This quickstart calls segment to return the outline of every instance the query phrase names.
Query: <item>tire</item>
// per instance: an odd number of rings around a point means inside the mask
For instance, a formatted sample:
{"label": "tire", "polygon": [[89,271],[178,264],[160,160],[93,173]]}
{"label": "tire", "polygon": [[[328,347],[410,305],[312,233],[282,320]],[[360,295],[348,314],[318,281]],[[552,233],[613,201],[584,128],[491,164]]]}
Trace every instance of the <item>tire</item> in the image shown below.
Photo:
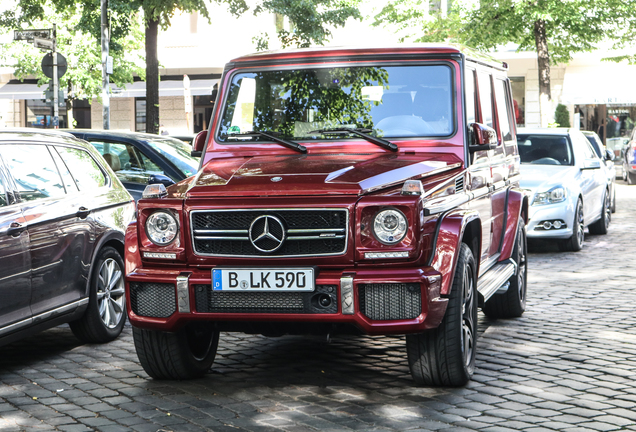
{"label": "tire", "polygon": [[613,193],[612,191],[611,209],[611,213],[616,213],[616,208],[617,210],[616,203],[615,185],[614,183],[614,187],[612,189]]}
{"label": "tire", "polygon": [[213,324],[205,322],[191,322],[175,333],[141,329],[133,327],[133,338],[137,354],[141,364],[148,375],[154,379],[183,380],[198,378],[204,375],[210,368],[215,358],[219,340],[219,331],[214,328]]}
{"label": "tire", "polygon": [[88,307],[83,317],[69,324],[72,331],[77,338],[86,343],[102,343],[111,341],[118,337],[122,330],[126,320],[126,307],[124,281],[124,262],[117,250],[107,245],[99,251],[94,263],[91,278]]}
{"label": "tire", "polygon": [[515,242],[512,253],[512,257],[517,264],[517,269],[515,274],[508,280],[509,284],[509,288],[505,293],[493,295],[485,304],[483,308],[483,313],[491,319],[520,317],[525,310],[526,306],[527,282],[527,242],[525,224],[522,218],[520,220],[518,226]]}
{"label": "tire", "polygon": [[559,245],[560,250],[565,251],[579,251],[583,248],[584,234],[584,220],[583,207],[582,200],[579,198],[575,212],[574,218],[572,224],[573,228],[573,232],[572,236],[568,239],[561,241]]}
{"label": "tire", "polygon": [[626,171],[626,180],[628,184],[628,185],[632,185],[636,184],[636,173],[632,173],[628,171]]}
{"label": "tire", "polygon": [[439,327],[425,332],[406,336],[407,355],[411,373],[415,383],[432,386],[461,386],[466,384],[474,373],[477,333],[477,309],[476,266],[474,257],[470,249],[466,244],[462,243],[459,251],[459,255],[453,283],[445,315]]}
{"label": "tire", "polygon": [[589,226],[589,230],[590,234],[597,235],[603,235],[607,234],[610,222],[611,222],[611,207],[608,190],[603,197],[603,205],[600,219]]}

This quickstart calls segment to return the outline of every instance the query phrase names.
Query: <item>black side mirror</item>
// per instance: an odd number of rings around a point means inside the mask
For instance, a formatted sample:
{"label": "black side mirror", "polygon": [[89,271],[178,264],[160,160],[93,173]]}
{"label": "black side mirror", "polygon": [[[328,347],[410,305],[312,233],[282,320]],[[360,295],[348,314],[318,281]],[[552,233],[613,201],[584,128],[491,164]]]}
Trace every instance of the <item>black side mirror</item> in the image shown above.
{"label": "black side mirror", "polygon": [[160,183],[158,184],[162,184],[166,187],[173,185],[175,183],[172,179],[167,176],[163,174],[151,174],[149,177],[148,181],[148,185]]}
{"label": "black side mirror", "polygon": [[469,151],[472,152],[495,149],[497,146],[497,133],[493,128],[479,123],[472,123],[469,127]]}

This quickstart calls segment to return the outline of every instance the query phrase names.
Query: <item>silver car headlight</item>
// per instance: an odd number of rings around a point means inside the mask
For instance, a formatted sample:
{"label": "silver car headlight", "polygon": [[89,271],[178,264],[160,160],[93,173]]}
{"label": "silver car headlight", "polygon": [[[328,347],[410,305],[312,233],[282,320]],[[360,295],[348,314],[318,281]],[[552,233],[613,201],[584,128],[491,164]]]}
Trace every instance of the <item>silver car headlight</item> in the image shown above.
{"label": "silver car headlight", "polygon": [[408,227],[407,220],[403,213],[396,209],[386,209],[380,211],[375,215],[373,225],[373,232],[378,241],[387,245],[392,245],[398,243],[405,237]]}
{"label": "silver car headlight", "polygon": [[564,187],[560,186],[556,186],[548,191],[544,192],[537,193],[533,201],[532,205],[540,205],[556,203],[565,201],[566,197],[566,191]]}
{"label": "silver car headlight", "polygon": [[146,219],[145,226],[146,233],[149,239],[155,244],[159,246],[165,246],[173,242],[177,236],[179,228],[178,223],[173,214],[167,211],[157,211],[153,213]]}

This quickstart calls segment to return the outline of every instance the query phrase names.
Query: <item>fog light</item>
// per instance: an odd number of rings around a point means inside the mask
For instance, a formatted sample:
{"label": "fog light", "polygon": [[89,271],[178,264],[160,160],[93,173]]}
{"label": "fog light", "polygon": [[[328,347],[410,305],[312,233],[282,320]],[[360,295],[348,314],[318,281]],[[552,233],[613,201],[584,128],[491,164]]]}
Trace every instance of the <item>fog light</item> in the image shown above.
{"label": "fog light", "polygon": [[554,224],[552,224],[555,229],[560,229],[562,226],[562,222],[558,220],[557,220],[552,223]]}
{"label": "fog light", "polygon": [[552,228],[552,222],[548,221],[545,221],[543,224],[543,228],[546,230],[548,230]]}

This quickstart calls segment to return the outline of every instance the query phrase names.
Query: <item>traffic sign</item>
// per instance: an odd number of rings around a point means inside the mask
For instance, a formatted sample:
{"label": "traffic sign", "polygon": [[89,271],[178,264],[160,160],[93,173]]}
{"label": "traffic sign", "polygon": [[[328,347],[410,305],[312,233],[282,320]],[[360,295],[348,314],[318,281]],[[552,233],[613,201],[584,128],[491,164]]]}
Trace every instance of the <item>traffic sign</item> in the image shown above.
{"label": "traffic sign", "polygon": [[[41,65],[43,72],[48,78],[53,78],[53,58],[52,53],[48,53],[43,57]],[[67,62],[64,56],[59,53],[56,53],[57,57],[57,62],[58,70],[57,74],[59,80],[66,72],[67,68]]]}
{"label": "traffic sign", "polygon": [[14,40],[23,40],[32,41],[36,37],[49,39],[53,36],[52,29],[26,29],[24,30],[14,30]]}
{"label": "traffic sign", "polygon": [[54,50],[55,45],[55,41],[52,39],[42,38],[38,37],[34,37],[33,40],[33,44],[35,48]]}

